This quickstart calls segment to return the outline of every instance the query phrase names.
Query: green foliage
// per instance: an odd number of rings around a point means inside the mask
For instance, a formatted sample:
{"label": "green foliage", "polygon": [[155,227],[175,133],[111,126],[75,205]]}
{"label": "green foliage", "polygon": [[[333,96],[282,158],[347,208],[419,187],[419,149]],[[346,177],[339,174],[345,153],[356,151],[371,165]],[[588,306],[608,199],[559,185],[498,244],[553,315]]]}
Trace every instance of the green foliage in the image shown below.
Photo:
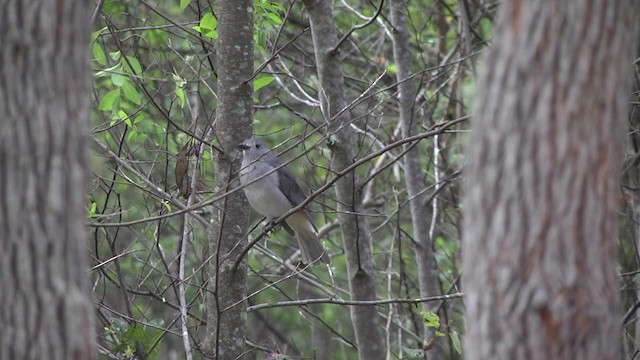
{"label": "green foliage", "polygon": [[198,26],[194,26],[193,29],[199,32],[204,36],[208,37],[214,40],[217,39],[217,34],[216,30],[217,26],[217,20],[212,13],[206,13],[202,18]]}
{"label": "green foliage", "polygon": [[114,321],[111,327],[104,328],[105,335],[110,342],[114,344],[113,348],[114,352],[119,353],[125,359],[133,358],[137,348],[139,347],[142,353],[147,355],[147,359],[157,359],[163,338],[162,332],[157,329],[162,326],[162,320],[158,320],[153,322],[150,326],[142,325],[135,323],[130,325],[122,321]]}
{"label": "green foliage", "polygon": [[270,84],[274,80],[273,76],[259,76],[254,82],[254,92],[256,92],[262,88]]}

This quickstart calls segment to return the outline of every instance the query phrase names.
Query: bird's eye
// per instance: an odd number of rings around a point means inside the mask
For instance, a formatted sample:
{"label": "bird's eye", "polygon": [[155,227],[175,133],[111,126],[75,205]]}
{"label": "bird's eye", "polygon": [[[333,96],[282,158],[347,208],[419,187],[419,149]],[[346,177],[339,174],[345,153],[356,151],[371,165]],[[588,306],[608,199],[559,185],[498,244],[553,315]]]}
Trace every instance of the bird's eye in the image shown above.
{"label": "bird's eye", "polygon": [[257,144],[255,145],[256,149],[259,149],[261,145],[259,144]]}

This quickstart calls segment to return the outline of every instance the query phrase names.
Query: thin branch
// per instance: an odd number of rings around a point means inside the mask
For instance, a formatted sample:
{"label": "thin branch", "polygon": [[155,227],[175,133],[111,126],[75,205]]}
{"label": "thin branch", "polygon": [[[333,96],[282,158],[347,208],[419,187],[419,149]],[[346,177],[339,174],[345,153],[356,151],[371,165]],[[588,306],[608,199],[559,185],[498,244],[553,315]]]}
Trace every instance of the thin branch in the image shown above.
{"label": "thin branch", "polygon": [[445,295],[413,299],[392,299],[370,300],[359,301],[353,300],[344,300],[328,298],[320,299],[310,299],[302,300],[286,301],[271,303],[266,303],[248,307],[247,312],[255,311],[270,308],[297,306],[304,306],[312,304],[331,304],[338,305],[361,306],[383,305],[390,304],[397,304],[401,303],[408,304],[415,304],[419,303],[441,301],[462,298],[465,293],[456,293]]}
{"label": "thin branch", "polygon": [[375,14],[366,22],[360,25],[353,26],[338,42],[334,48],[330,50],[330,54],[334,55],[338,50],[344,41],[349,38],[354,31],[362,29],[367,27],[371,24],[377,19],[381,12],[384,4],[384,0],[381,0],[378,8]]}

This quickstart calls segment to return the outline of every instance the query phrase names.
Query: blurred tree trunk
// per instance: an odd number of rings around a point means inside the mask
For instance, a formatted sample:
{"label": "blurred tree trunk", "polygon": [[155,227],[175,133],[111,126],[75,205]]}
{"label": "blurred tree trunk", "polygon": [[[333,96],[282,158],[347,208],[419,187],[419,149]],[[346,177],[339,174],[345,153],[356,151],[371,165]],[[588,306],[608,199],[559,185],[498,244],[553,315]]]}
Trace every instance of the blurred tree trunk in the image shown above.
{"label": "blurred tree trunk", "polygon": [[[331,170],[337,173],[351,165],[355,158],[355,154],[348,129],[348,124],[351,120],[349,110],[335,116],[347,106],[342,68],[337,51],[332,51],[337,44],[337,32],[332,12],[333,8],[332,1],[320,0],[304,0],[304,4],[309,14],[318,76],[321,89],[320,100],[323,104],[323,113],[326,121],[330,121],[328,132],[330,136],[329,145],[332,155]],[[336,190],[338,217],[345,250],[350,294],[353,300],[376,300],[375,278],[370,239],[365,219],[359,215],[363,213],[360,194],[357,189],[354,171],[349,173],[336,182]],[[352,306],[350,310],[360,359],[372,360],[385,358],[386,348],[381,332],[379,317],[375,306]]]}
{"label": "blurred tree trunk", "polygon": [[628,107],[632,61],[636,43],[637,12],[632,1],[535,1],[504,1],[493,40],[477,90],[478,96],[472,134],[468,144],[467,189],[465,203],[465,238],[463,279],[467,312],[466,353],[473,359],[618,359],[620,323],[616,266],[618,179],[625,123]]}
{"label": "blurred tree trunk", "polygon": [[[631,215],[631,233],[634,239],[637,259],[640,259],[640,108],[638,100],[640,100],[640,67],[636,66],[635,72],[633,89],[635,96],[635,103],[630,113],[629,122],[630,128],[628,132],[630,141],[629,146],[631,147],[629,156],[630,162],[624,166],[623,181],[623,188],[628,196]],[[640,351],[640,313],[635,309],[635,341],[629,350],[634,351]],[[635,302],[640,298],[640,286],[637,285],[638,279],[636,275],[635,280],[636,297]]]}
{"label": "blurred tree trunk", "polygon": [[[218,105],[216,112],[215,137],[219,142],[225,153],[215,153],[214,159],[215,183],[215,193],[222,193],[231,189],[231,182],[236,180],[242,157],[238,153],[237,145],[252,135],[252,82],[244,82],[253,75],[253,4],[251,0],[222,0],[217,2],[218,36],[216,47],[217,51],[216,55],[218,82]],[[207,323],[206,338],[203,348],[207,357],[218,359],[236,359],[242,355],[245,348],[246,330],[245,326],[246,314],[246,291],[247,269],[246,258],[234,270],[233,265],[243,248],[239,243],[246,242],[245,232],[249,227],[249,206],[242,192],[237,192],[215,204],[214,222],[209,236],[214,255],[210,263],[209,293],[207,299]],[[226,310],[225,309],[233,304],[238,304]]]}
{"label": "blurred tree trunk", "polygon": [[[424,298],[440,295],[439,284],[436,269],[436,263],[429,231],[429,214],[426,207],[424,191],[425,185],[423,181],[425,175],[421,169],[419,147],[415,144],[406,143],[403,148],[407,151],[404,157],[405,182],[408,190],[415,248],[420,296]],[[412,56],[410,51],[406,19],[406,0],[390,0],[391,20],[393,28],[393,47],[394,61],[397,67],[396,79],[398,83],[399,113],[399,119],[403,137],[408,137],[416,134],[417,127],[414,108],[416,92],[416,79],[407,80],[411,75]],[[427,347],[431,343],[436,340],[435,329],[423,326],[423,346]],[[443,359],[442,346],[437,346],[428,351],[428,359]],[[437,312],[439,302],[422,302],[422,310],[426,312]]]}
{"label": "blurred tree trunk", "polygon": [[93,304],[89,296],[88,263],[85,240],[87,155],[86,138],[88,131],[88,77],[89,11],[87,2],[67,2],[0,0],[0,110],[0,236],[0,359],[91,359],[95,357]]}

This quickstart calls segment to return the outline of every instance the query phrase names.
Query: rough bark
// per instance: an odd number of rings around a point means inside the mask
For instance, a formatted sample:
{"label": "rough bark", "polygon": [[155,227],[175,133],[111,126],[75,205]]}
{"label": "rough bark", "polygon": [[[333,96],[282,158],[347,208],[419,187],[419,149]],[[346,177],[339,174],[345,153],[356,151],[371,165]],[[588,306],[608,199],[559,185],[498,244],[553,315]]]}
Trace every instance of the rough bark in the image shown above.
{"label": "rough bark", "polygon": [[[627,155],[631,162],[624,165],[623,183],[623,187],[629,199],[629,204],[631,215],[631,233],[634,239],[636,248],[636,256],[640,259],[640,163],[640,135],[637,130],[640,129],[640,108],[638,101],[640,98],[640,67],[636,66],[634,80],[633,93],[636,94],[634,99],[634,105],[631,110],[629,118],[629,123],[630,127],[628,132],[630,152]],[[640,314],[636,309],[635,316],[635,341],[631,342],[632,346],[624,349],[633,352],[640,350]],[[636,284],[636,298],[640,298],[640,291]]]}
{"label": "rough bark", "polygon": [[[405,180],[409,199],[415,249],[420,297],[425,297],[441,295],[436,270],[436,263],[432,245],[432,240],[429,235],[429,215],[425,203],[424,184],[423,180],[424,174],[420,165],[420,153],[417,145],[408,143],[403,146],[407,152],[403,159]],[[398,82],[399,118],[403,137],[408,137],[416,134],[417,128],[414,109],[416,90],[416,79],[407,80],[411,75],[411,53],[409,49],[409,43],[406,19],[406,0],[390,0],[391,20],[393,28],[393,47],[394,61],[397,67],[396,77]],[[434,329],[424,326],[423,341],[425,346],[436,339]],[[443,359],[442,347],[438,346],[428,352],[428,359]],[[437,312],[438,302],[423,302],[422,311]]]}
{"label": "rough bark", "polygon": [[467,151],[467,190],[465,198],[463,281],[467,314],[465,348],[468,357],[477,359],[618,359],[620,327],[615,247],[617,236],[618,175],[630,88],[632,55],[636,44],[635,13],[632,1],[521,1],[503,2],[493,41],[477,90],[478,98]]}
{"label": "rough bark", "polygon": [[89,296],[88,258],[85,248],[85,209],[87,161],[86,136],[88,132],[88,77],[87,51],[89,32],[88,2],[1,0],[0,6],[0,101],[0,241],[0,359],[92,359],[95,355],[93,306]]}
{"label": "rough bark", "polygon": [[[333,2],[324,0],[305,0],[304,4],[309,14],[318,76],[321,89],[320,99],[324,104],[325,116],[330,122],[328,131],[331,135],[329,144],[332,155],[331,171],[338,172],[350,166],[355,158],[355,154],[348,130],[350,115],[348,110],[336,115],[347,106],[343,74],[338,52],[331,51],[338,43],[335,23],[332,16]],[[350,294],[353,300],[376,300],[374,269],[366,221],[360,214],[363,214],[360,193],[356,191],[355,174],[350,172],[335,183],[338,215],[345,250]],[[371,306],[352,306],[350,310],[360,359],[384,359],[386,351],[376,307]]]}
{"label": "rough bark", "polygon": [[[230,190],[234,184],[241,162],[241,157],[238,153],[237,145],[250,136],[252,131],[252,83],[246,80],[251,78],[253,71],[253,4],[251,0],[221,0],[217,2],[218,34],[216,59],[218,80],[218,102],[215,135],[225,153],[215,155],[215,192],[220,193]],[[236,359],[243,354],[245,347],[246,294],[247,266],[245,258],[235,270],[233,265],[244,247],[237,244],[246,241],[245,232],[249,227],[249,205],[242,192],[237,192],[215,204],[216,210],[210,235],[211,247],[215,253],[210,265],[209,293],[207,299],[207,317],[208,321],[206,339],[203,347],[206,357],[220,359]],[[232,304],[238,304],[227,310],[223,310]]]}

